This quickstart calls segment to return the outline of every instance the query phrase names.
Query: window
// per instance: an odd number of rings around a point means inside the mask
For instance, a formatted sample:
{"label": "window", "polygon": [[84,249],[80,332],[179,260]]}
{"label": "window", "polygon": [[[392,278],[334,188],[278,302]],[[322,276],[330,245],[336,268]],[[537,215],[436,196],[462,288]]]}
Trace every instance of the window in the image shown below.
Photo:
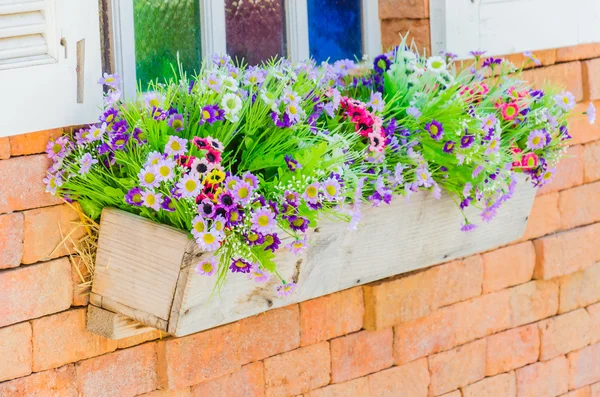
{"label": "window", "polygon": [[469,50],[488,50],[487,55],[501,55],[527,51],[550,49],[586,43],[600,42],[600,0],[431,0],[431,27],[432,53],[436,54],[441,50],[452,52],[464,58]]}
{"label": "window", "polygon": [[137,80],[144,84],[153,79],[172,76],[171,64],[175,62],[177,54],[185,72],[192,73],[200,64],[201,59],[212,55],[226,53],[249,64],[255,64],[276,56],[287,56],[295,62],[312,57],[318,61],[356,58],[361,59],[364,53],[374,58],[381,50],[381,36],[377,0],[112,0],[112,39],[114,51],[114,69],[121,77],[125,96],[129,97],[135,94]]}
{"label": "window", "polygon": [[97,118],[102,100],[101,87],[96,83],[101,74],[99,22],[97,1],[66,0],[1,0],[0,5],[0,93],[0,108],[5,116],[0,118],[0,137],[91,122]]}

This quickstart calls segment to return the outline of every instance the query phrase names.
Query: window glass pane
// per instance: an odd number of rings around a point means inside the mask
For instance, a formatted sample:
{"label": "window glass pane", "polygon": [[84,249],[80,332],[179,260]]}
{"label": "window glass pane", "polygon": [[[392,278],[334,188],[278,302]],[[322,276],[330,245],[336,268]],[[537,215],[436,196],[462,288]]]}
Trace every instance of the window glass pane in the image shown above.
{"label": "window glass pane", "polygon": [[174,76],[170,65],[176,66],[178,52],[184,70],[189,73],[199,70],[201,58],[199,0],[134,0],[134,23],[135,35],[136,69],[137,79],[142,81],[142,87],[151,80]]}
{"label": "window glass pane", "polygon": [[329,60],[334,61],[346,58],[352,59],[356,57],[360,60],[362,56],[362,33],[361,0],[308,0],[309,39],[310,49],[310,55],[318,62]]}
{"label": "window glass pane", "polygon": [[283,0],[226,0],[226,24],[227,52],[234,59],[243,59],[250,64],[256,64],[275,56],[286,56],[285,15]]}

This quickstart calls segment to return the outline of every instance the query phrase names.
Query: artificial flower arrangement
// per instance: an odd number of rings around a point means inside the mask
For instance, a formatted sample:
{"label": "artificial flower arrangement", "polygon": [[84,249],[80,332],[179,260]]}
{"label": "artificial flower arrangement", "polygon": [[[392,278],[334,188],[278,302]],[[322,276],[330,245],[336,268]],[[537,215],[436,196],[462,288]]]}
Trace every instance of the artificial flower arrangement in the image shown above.
{"label": "artificial flower arrangement", "polygon": [[[278,276],[275,251],[284,248],[298,254],[308,246],[307,231],[325,217],[349,222],[352,229],[359,223],[361,202],[378,206],[388,204],[396,196],[409,196],[425,189],[438,199],[443,193],[455,198],[459,212],[472,205],[481,209],[481,221],[489,222],[513,193],[519,173],[527,174],[536,187],[550,182],[568,141],[567,118],[576,103],[572,95],[552,87],[536,91],[519,78],[520,70],[500,58],[484,58],[482,52],[473,52],[473,65],[458,72],[454,54],[425,57],[404,45],[377,57],[369,69],[346,60],[316,65],[311,61],[293,64],[284,59],[251,68],[235,64],[225,55],[204,63],[198,75],[190,78],[180,71],[177,79],[151,85],[137,101],[121,101],[118,75],[106,75],[99,81],[106,86],[105,107],[99,122],[49,143],[47,152],[53,163],[45,180],[49,192],[78,202],[89,217],[98,218],[103,207],[115,207],[188,232],[203,251],[212,253],[197,264],[196,271],[205,276],[217,275],[216,285],[221,285],[228,273],[244,273],[259,283]],[[292,292],[295,285],[282,279],[276,290],[282,297]],[[465,218],[456,232],[474,230],[478,221]],[[591,105],[587,117],[595,119],[595,110]],[[283,237],[291,237],[291,242],[282,247]]]}

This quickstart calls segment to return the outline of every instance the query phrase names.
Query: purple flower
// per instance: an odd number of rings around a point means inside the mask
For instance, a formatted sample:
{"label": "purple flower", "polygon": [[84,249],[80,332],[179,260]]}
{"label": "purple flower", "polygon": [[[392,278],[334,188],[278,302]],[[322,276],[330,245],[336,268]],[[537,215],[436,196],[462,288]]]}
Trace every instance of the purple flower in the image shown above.
{"label": "purple flower", "polygon": [[570,135],[567,127],[563,125],[559,129],[561,136],[561,140],[568,140],[572,138],[572,136]]}
{"label": "purple flower", "polygon": [[434,182],[433,180],[430,172],[428,169],[426,164],[423,164],[418,167],[415,171],[416,175],[416,180],[417,186],[422,186],[426,188],[432,187]]}
{"label": "purple flower", "polygon": [[127,144],[130,138],[130,135],[129,135],[121,133],[113,136],[111,140],[111,145],[113,150],[123,150]]}
{"label": "purple flower", "polygon": [[471,147],[474,142],[475,138],[473,135],[465,135],[461,137],[460,142],[460,147],[464,149]]}
{"label": "purple flower", "polygon": [[218,196],[218,200],[221,206],[227,210],[228,211],[236,207],[236,203],[232,194],[231,192],[225,191]]}
{"label": "purple flower", "polygon": [[495,58],[491,57],[489,58],[488,58],[483,62],[482,67],[493,67],[493,65],[499,65],[502,63],[502,59],[500,58]]}
{"label": "purple flower", "polygon": [[559,94],[554,96],[555,103],[562,109],[567,112],[572,110],[575,106],[576,103],[575,98],[573,94],[567,91],[563,91],[563,92]]}
{"label": "purple flower", "polygon": [[299,238],[291,242],[285,246],[287,248],[293,253],[297,255],[298,254],[308,247],[307,242],[306,243],[307,238],[305,234],[302,239]]}
{"label": "purple flower", "polygon": [[238,181],[235,185],[231,193],[232,193],[235,202],[244,205],[248,203],[251,200],[254,188],[250,184],[245,181]]}
{"label": "purple flower", "polygon": [[249,274],[249,278],[254,279],[255,282],[260,283],[264,283],[268,281],[270,277],[270,274],[260,268],[258,264],[253,264],[253,265]]}
{"label": "purple flower", "polygon": [[275,215],[270,208],[263,207],[258,209],[254,211],[251,217],[252,229],[260,233],[269,233],[275,228],[276,224],[275,219]]}
{"label": "purple flower", "polygon": [[49,142],[46,147],[46,152],[51,160],[52,159],[62,158],[66,156],[71,150],[71,144],[66,136],[62,136],[53,141]]}
{"label": "purple flower", "polygon": [[104,73],[102,78],[99,79],[98,84],[105,85],[113,88],[117,88],[120,84],[121,80],[118,74],[112,74]]}
{"label": "purple flower", "polygon": [[307,218],[299,216],[290,216],[288,220],[290,225],[290,228],[295,231],[307,232],[306,231],[308,227],[309,223],[309,222]]}
{"label": "purple flower", "polygon": [[535,100],[539,100],[540,99],[545,95],[543,90],[535,90],[531,89],[530,92],[531,97]]}
{"label": "purple flower", "polygon": [[454,151],[455,145],[455,143],[456,142],[448,140],[450,141],[446,141],[443,147],[443,151],[446,153],[451,153]]}
{"label": "purple flower", "polygon": [[168,125],[173,128],[174,128],[175,132],[178,132],[184,129],[184,123],[183,116],[180,114],[174,114],[169,117],[168,121]]}
{"label": "purple flower", "polygon": [[489,142],[488,146],[485,151],[485,154],[488,155],[499,152],[500,146],[500,139],[497,137],[496,137]]}
{"label": "purple flower", "polygon": [[485,168],[481,165],[478,165],[474,170],[472,174],[472,178],[476,178],[484,169]]}
{"label": "purple flower", "polygon": [[587,118],[589,123],[591,124],[595,124],[596,118],[596,109],[593,103],[591,101],[586,112],[587,114]]}
{"label": "purple flower", "polygon": [[176,210],[175,203],[171,197],[167,196],[165,196],[161,205],[161,208],[166,211],[169,212],[173,212]]}
{"label": "purple flower", "polygon": [[200,112],[200,116],[199,125],[207,124],[210,125],[217,121],[221,121],[224,120],[224,111],[220,110],[219,106],[215,104],[216,105],[207,105],[202,108]]}
{"label": "purple flower", "polygon": [[264,237],[262,234],[252,231],[250,231],[244,235],[248,244],[248,245],[253,246],[262,245],[264,242]]}
{"label": "purple flower", "polygon": [[229,267],[230,270],[234,273],[246,273],[244,274],[250,273],[252,267],[251,263],[240,258],[236,259],[234,259]]}
{"label": "purple flower", "polygon": [[544,130],[534,130],[530,132],[526,145],[530,150],[543,149],[546,145],[547,138]]}
{"label": "purple flower", "polygon": [[88,173],[92,165],[98,163],[98,160],[92,157],[93,156],[89,153],[85,153],[79,160],[80,168],[78,172],[79,174],[84,175]]}
{"label": "purple flower", "polygon": [[437,141],[441,140],[444,131],[443,127],[441,123],[435,120],[431,121],[425,125],[425,130],[427,130],[432,138]]}
{"label": "purple flower", "polygon": [[469,232],[472,231],[477,228],[477,225],[467,222],[461,227],[461,231],[465,232]]}
{"label": "purple flower", "polygon": [[540,66],[542,64],[540,60],[530,51],[526,51],[522,54],[526,57],[536,65],[536,66]]}
{"label": "purple flower", "polygon": [[265,251],[270,249],[273,253],[274,252],[278,249],[281,242],[281,241],[276,233],[271,233],[273,234],[266,234],[264,237]]}
{"label": "purple flower", "polygon": [[199,203],[198,208],[198,212],[205,218],[211,218],[215,213],[215,205],[212,201],[208,199],[204,199]]}
{"label": "purple flower", "polygon": [[142,194],[142,189],[138,187],[129,190],[125,197],[125,200],[127,204],[138,207],[141,207],[143,203]]}
{"label": "purple flower", "polygon": [[216,272],[217,268],[217,262],[216,257],[212,256],[208,259],[204,259],[199,262],[195,267],[195,272],[198,274],[207,276],[211,276]]}
{"label": "purple flower", "polygon": [[294,172],[298,169],[302,169],[302,165],[297,162],[299,161],[294,160],[291,156],[287,155],[286,154],[285,159],[286,164],[290,171]]}
{"label": "purple flower", "polygon": [[296,283],[290,282],[292,283],[284,283],[281,285],[277,286],[276,290],[279,297],[286,297],[293,293],[296,287]]}
{"label": "purple flower", "polygon": [[406,113],[410,116],[416,119],[418,119],[421,115],[422,114],[420,110],[416,107],[415,106],[411,106],[406,109]]}
{"label": "purple flower", "polygon": [[165,153],[174,156],[185,155],[187,148],[187,140],[185,139],[174,136],[170,136],[169,140],[165,147]]}
{"label": "purple flower", "polygon": [[147,143],[147,140],[145,138],[145,133],[139,128],[135,128],[133,133],[133,137],[137,142],[139,144],[143,144]]}
{"label": "purple flower", "polygon": [[373,66],[376,73],[381,74],[385,72],[389,69],[391,65],[391,61],[387,55],[386,54],[382,54],[378,56],[374,59],[374,61]]}
{"label": "purple flower", "polygon": [[478,58],[485,54],[487,51],[478,50],[476,51],[469,51],[469,54],[474,57],[477,58]]}

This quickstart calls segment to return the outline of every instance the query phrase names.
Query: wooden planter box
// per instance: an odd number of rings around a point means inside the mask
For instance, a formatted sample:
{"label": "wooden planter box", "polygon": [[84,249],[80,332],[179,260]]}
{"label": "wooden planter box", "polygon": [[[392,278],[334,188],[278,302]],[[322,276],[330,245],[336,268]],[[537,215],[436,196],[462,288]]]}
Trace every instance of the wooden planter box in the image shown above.
{"label": "wooden planter box", "polygon": [[[276,296],[275,287],[279,282],[274,276],[267,284],[257,284],[242,274],[230,274],[220,293],[213,294],[215,278],[195,274],[194,268],[202,254],[186,233],[122,211],[107,208],[103,210],[94,279],[88,314],[88,329],[110,338],[121,338],[155,328],[172,335],[183,336],[231,322],[279,307],[306,300],[377,280],[492,249],[518,239],[524,232],[535,194],[531,184],[520,179],[514,198],[505,203],[492,223],[478,222],[480,227],[469,233],[460,232],[462,217],[454,202],[447,195],[439,200],[424,192],[413,195],[409,200],[397,196],[390,204],[375,208],[365,205],[358,230],[349,232],[347,223],[324,221],[309,234],[310,247],[299,257],[283,249],[277,252],[278,269],[284,279],[297,281],[298,287],[292,295],[282,298]],[[471,219],[479,221],[479,210],[472,208],[468,211]]]}

